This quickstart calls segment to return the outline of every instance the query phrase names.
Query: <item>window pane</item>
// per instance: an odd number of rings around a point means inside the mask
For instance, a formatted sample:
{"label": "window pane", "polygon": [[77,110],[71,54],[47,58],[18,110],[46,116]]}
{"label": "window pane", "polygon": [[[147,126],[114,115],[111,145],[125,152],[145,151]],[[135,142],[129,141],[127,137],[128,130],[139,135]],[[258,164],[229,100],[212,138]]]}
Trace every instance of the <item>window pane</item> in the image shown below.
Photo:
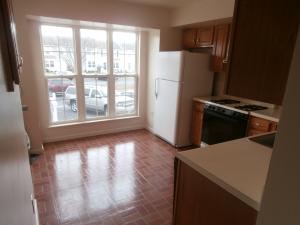
{"label": "window pane", "polygon": [[136,33],[128,32],[113,32],[113,66],[114,74],[135,74],[136,72],[136,45],[137,37]]}
{"label": "window pane", "polygon": [[62,75],[71,75],[75,73],[75,65],[74,52],[60,52],[60,66],[61,64],[60,73]]}
{"label": "window pane", "polygon": [[85,78],[84,80],[85,98],[86,116],[87,118],[104,117],[108,115],[108,94],[107,86],[108,82],[106,77],[98,77],[94,78]]}
{"label": "window pane", "polygon": [[73,75],[75,72],[75,64],[74,47],[73,32],[72,28],[65,27],[47,26],[43,25],[41,27],[42,43],[44,59],[44,66],[45,74],[50,75]]}
{"label": "window pane", "polygon": [[59,74],[60,70],[60,63],[59,56],[59,52],[44,51],[44,69],[46,74],[51,75],[51,74],[54,75]]}
{"label": "window pane", "polygon": [[136,78],[134,77],[119,77],[115,78],[115,109],[116,115],[121,115],[132,114],[136,113],[136,103],[135,105],[136,99]]}
{"label": "window pane", "polygon": [[105,75],[107,74],[107,32],[103,30],[94,30],[82,29],[80,30],[81,40],[81,48],[82,64],[82,68],[83,74],[88,75],[90,74]]}
{"label": "window pane", "polygon": [[124,64],[125,69],[127,72],[132,74],[136,72],[136,58],[135,54],[126,54],[125,57],[125,66]]}
{"label": "window pane", "polygon": [[77,111],[77,97],[76,92],[75,79],[73,78],[56,78],[54,79],[48,79],[48,83],[49,101],[50,108],[51,122],[59,122],[66,121],[75,120],[78,118]]}

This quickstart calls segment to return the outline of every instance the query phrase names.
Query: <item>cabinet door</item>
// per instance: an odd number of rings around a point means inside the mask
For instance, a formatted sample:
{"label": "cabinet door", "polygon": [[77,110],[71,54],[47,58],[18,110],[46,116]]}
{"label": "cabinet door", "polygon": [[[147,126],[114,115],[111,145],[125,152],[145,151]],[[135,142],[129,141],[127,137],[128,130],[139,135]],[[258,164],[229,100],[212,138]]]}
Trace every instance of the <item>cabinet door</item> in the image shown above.
{"label": "cabinet door", "polygon": [[249,120],[249,127],[255,130],[261,131],[264,132],[268,132],[270,129],[271,121],[260,118],[255,117],[251,116]]}
{"label": "cabinet door", "polygon": [[212,182],[201,174],[183,162],[179,161],[177,167],[175,184],[174,215],[173,225],[255,225],[256,222],[257,212],[252,208],[216,184]]}
{"label": "cabinet door", "polygon": [[6,83],[8,91],[14,91],[14,83],[17,84],[20,82],[19,75],[20,64],[18,58],[19,57],[16,39],[15,26],[13,15],[12,2],[9,0],[4,0],[0,2],[0,22],[1,32],[0,37],[1,41],[0,43],[4,60],[4,66],[7,72],[6,77]]}
{"label": "cabinet door", "polygon": [[212,26],[210,27],[205,27],[197,29],[197,36],[196,43],[196,47],[205,47],[209,46],[209,47],[213,45],[214,27]]}
{"label": "cabinet door", "polygon": [[202,130],[203,112],[204,105],[203,103],[195,102],[194,105],[193,115],[192,124],[192,144],[198,146],[202,145],[201,144]]}
{"label": "cabinet door", "polygon": [[220,24],[222,25],[217,25],[215,26],[214,37],[214,47],[212,57],[212,62],[211,66],[213,71],[216,72],[225,72],[226,65],[225,67],[225,65],[227,62],[229,40],[230,24]]}
{"label": "cabinet door", "polygon": [[196,29],[185,29],[183,32],[183,49],[188,49],[195,48],[196,43],[196,39],[197,31]]}
{"label": "cabinet door", "polygon": [[270,129],[270,131],[277,131],[278,127],[278,123],[274,122],[271,122]]}
{"label": "cabinet door", "polygon": [[250,116],[248,124],[248,127],[247,136],[251,136],[265,133],[278,130],[277,129],[277,123],[264,119],[252,116]]}
{"label": "cabinet door", "polygon": [[299,23],[299,0],[286,1],[278,0],[253,0],[249,1],[241,0],[236,0],[236,7],[234,15],[232,49],[231,54],[227,92],[230,95],[248,98],[275,104],[282,104],[283,97],[287,80]]}

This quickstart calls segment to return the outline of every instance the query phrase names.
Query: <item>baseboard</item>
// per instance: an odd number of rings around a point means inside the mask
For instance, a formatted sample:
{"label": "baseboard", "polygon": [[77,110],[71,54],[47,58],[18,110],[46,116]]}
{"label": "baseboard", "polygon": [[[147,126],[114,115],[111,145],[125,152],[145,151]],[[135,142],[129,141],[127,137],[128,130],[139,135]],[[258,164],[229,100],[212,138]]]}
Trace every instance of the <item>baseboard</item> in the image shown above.
{"label": "baseboard", "polygon": [[44,148],[42,144],[40,148],[33,148],[29,149],[29,154],[38,154],[38,155],[43,153],[44,152]]}
{"label": "baseboard", "polygon": [[146,125],[138,125],[134,126],[126,127],[110,129],[94,131],[90,132],[78,133],[79,134],[66,135],[58,137],[52,137],[44,138],[43,143],[49,143],[53,142],[69,140],[87,137],[97,136],[100,135],[118,133],[123,132],[136,130],[143,129],[148,129],[144,126]]}
{"label": "baseboard", "polygon": [[153,127],[152,127],[148,125],[145,129],[152,133],[153,134],[154,134],[154,130]]}

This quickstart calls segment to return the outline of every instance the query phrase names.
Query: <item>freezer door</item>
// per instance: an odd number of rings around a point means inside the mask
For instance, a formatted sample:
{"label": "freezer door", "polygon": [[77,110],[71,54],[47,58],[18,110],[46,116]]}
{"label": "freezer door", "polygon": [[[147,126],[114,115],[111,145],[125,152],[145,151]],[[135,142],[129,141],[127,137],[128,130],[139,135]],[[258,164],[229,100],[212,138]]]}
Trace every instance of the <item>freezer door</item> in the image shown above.
{"label": "freezer door", "polygon": [[155,134],[159,136],[165,140],[175,146],[177,125],[178,106],[179,92],[181,84],[179,82],[171,81],[163,79],[156,79],[156,98],[155,102],[154,125],[154,130]]}
{"label": "freezer door", "polygon": [[159,54],[159,58],[157,75],[155,75],[159,78],[174,81],[181,81],[182,79],[182,74],[183,52],[181,51],[175,51],[173,52],[160,52]]}

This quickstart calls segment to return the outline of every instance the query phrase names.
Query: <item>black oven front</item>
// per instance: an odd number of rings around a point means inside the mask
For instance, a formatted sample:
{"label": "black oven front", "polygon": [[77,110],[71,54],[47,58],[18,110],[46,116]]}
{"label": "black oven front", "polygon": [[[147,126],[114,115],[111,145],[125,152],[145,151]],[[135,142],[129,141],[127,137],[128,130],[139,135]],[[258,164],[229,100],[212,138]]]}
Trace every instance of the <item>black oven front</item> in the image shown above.
{"label": "black oven front", "polygon": [[209,145],[215,144],[236,139],[244,137],[245,138],[249,114],[245,112],[246,113],[239,112],[214,105],[206,104],[204,107],[204,112],[202,134],[202,142]]}

